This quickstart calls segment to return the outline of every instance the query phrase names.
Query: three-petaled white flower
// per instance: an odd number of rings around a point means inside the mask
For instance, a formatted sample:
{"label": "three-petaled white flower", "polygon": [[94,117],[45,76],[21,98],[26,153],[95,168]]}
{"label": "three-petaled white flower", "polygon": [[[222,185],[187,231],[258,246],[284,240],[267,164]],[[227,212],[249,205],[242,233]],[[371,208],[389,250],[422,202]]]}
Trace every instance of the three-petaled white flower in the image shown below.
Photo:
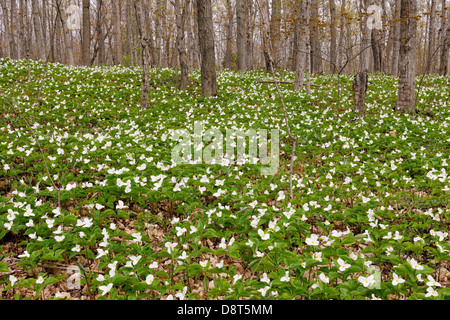
{"label": "three-petaled white flower", "polygon": [[268,240],[270,237],[269,233],[265,233],[261,228],[260,230],[259,228],[258,233],[260,236],[262,240]]}
{"label": "three-petaled white flower", "polygon": [[175,243],[167,242],[166,241],[165,246],[167,249],[169,254],[171,254],[173,249],[179,244]]}
{"label": "three-petaled white flower", "polygon": [[151,285],[153,283],[154,277],[152,274],[149,274],[146,278],[145,283],[146,281],[147,285]]}
{"label": "three-petaled white flower", "polygon": [[318,237],[319,239],[319,236],[315,234],[312,234],[310,238],[306,238],[305,243],[306,241],[306,244],[315,246],[319,244]]}
{"label": "three-petaled white flower", "polygon": [[367,277],[362,276],[358,277],[358,281],[363,284],[364,287],[368,287],[374,284],[375,284],[375,282],[374,275],[371,275]]}
{"label": "three-petaled white flower", "polygon": [[112,288],[113,284],[111,283],[107,284],[109,285],[103,286],[99,286],[99,290],[103,291],[102,292],[101,296],[102,294],[102,296],[108,293]]}
{"label": "three-petaled white flower", "polygon": [[392,285],[395,286],[397,285],[405,282],[405,280],[401,278],[400,279],[396,273],[393,273],[393,276]]}
{"label": "three-petaled white flower", "polygon": [[339,258],[338,258],[337,262],[339,266],[339,270],[342,271],[344,271],[351,266],[350,264],[346,263],[343,259]]}

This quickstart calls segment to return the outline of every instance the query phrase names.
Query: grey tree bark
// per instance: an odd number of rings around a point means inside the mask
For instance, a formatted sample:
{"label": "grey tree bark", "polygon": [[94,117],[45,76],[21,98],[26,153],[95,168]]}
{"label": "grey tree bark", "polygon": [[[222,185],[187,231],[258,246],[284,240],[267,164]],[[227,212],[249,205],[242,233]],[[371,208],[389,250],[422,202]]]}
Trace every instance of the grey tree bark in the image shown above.
{"label": "grey tree bark", "polygon": [[400,43],[399,66],[399,73],[398,96],[395,110],[408,112],[415,111],[416,107],[415,92],[416,63],[417,23],[416,17],[417,11],[417,0],[401,0],[401,6],[400,13],[401,17],[400,28]]}
{"label": "grey tree bark", "polygon": [[11,42],[11,48],[12,58],[15,59],[19,59],[20,54],[19,50],[17,46],[17,41],[16,37],[17,33],[17,28],[18,18],[17,11],[16,0],[11,0],[11,8],[10,12],[11,20],[10,18]]}
{"label": "grey tree bark", "polygon": [[443,10],[442,14],[444,18],[446,14],[446,19],[442,19],[440,31],[440,54],[439,75],[447,75],[449,72],[448,67],[449,62],[450,40],[450,9],[446,5],[446,0],[442,0],[442,6]]}
{"label": "grey tree bark", "polygon": [[321,51],[321,45],[319,37],[320,34],[319,29],[319,0],[311,0],[311,5],[310,28],[310,34],[311,56],[311,60],[312,70],[311,70],[313,74],[319,74],[323,72],[323,65]]}
{"label": "grey tree bark", "polygon": [[19,9],[18,18],[19,22],[18,37],[18,55],[19,59],[23,59],[25,56],[25,50],[26,46],[25,37],[25,21],[24,23],[25,15],[25,11],[24,0],[19,0]]}
{"label": "grey tree bark", "polygon": [[0,5],[1,5],[4,17],[3,21],[6,33],[5,39],[6,41],[6,50],[5,54],[6,56],[11,58],[12,56],[12,35],[10,23],[10,19],[8,7],[5,1],[6,0],[0,0]]}
{"label": "grey tree bark", "polygon": [[330,6],[330,39],[330,66],[331,72],[332,74],[336,73],[337,69],[336,62],[337,64],[337,42],[336,13],[336,7],[335,2],[334,0],[330,0],[329,2]]}
{"label": "grey tree bark", "polygon": [[188,75],[189,71],[187,58],[185,36],[185,27],[186,17],[188,10],[190,0],[185,0],[183,4],[183,10],[181,10],[180,5],[180,0],[174,0],[173,4],[175,10],[177,30],[177,37],[176,41],[179,58],[180,63],[181,79],[181,87],[180,89],[184,91],[188,86]]}
{"label": "grey tree bark", "polygon": [[229,70],[231,70],[232,66],[232,51],[233,29],[233,20],[234,16],[231,4],[231,0],[226,0],[226,4],[228,17],[227,29],[226,40],[226,49],[224,59],[224,67]]}
{"label": "grey tree bark", "polygon": [[142,65],[143,70],[142,83],[141,110],[145,110],[149,108],[149,101],[148,94],[150,85],[149,80],[150,56],[148,46],[148,37],[145,26],[145,21],[143,11],[143,5],[142,0],[134,0],[134,5],[136,17],[139,33],[141,47]]}
{"label": "grey tree bark", "polygon": [[56,0],[57,8],[59,15],[63,31],[63,35],[67,56],[67,64],[70,65],[75,65],[73,53],[73,47],[71,39],[71,32],[68,27],[67,23],[67,19],[65,13],[62,9],[61,7],[62,5],[62,1],[60,1]]}
{"label": "grey tree bark", "polygon": [[36,45],[38,53],[38,58],[43,61],[47,60],[46,59],[46,54],[44,38],[43,39],[42,25],[40,20],[40,16],[39,9],[37,1],[32,1],[32,9],[33,23],[36,39]]}
{"label": "grey tree bark", "polygon": [[82,34],[82,59],[83,65],[87,66],[90,65],[90,43],[91,35],[90,12],[90,1],[88,0],[83,0],[83,11]]}
{"label": "grey tree bark", "polygon": [[247,0],[246,5],[246,10],[247,32],[247,40],[246,59],[246,69],[248,70],[252,70],[253,68],[253,64],[254,46],[253,42],[254,24],[253,19],[254,11],[253,0]]}
{"label": "grey tree bark", "polygon": [[237,27],[236,34],[237,38],[236,42],[237,48],[237,60],[238,70],[247,71],[247,58],[246,60],[247,52],[247,33],[246,8],[246,4],[247,0],[236,0],[236,15]]}
{"label": "grey tree bark", "polygon": [[278,67],[281,61],[281,52],[280,48],[281,40],[281,31],[282,9],[282,0],[272,0],[272,15],[270,23],[270,34],[272,46],[272,56],[275,69],[277,67]]}
{"label": "grey tree bark", "polygon": [[393,37],[392,58],[392,73],[394,76],[398,76],[398,69],[400,41],[400,12],[401,0],[396,0],[395,3],[395,8]]}
{"label": "grey tree bark", "polygon": [[430,7],[429,25],[428,30],[428,51],[427,72],[430,73],[434,73],[434,62],[437,55],[435,53],[435,36],[436,30],[435,26],[436,8],[436,2],[435,0],[431,0]]}
{"label": "grey tree bark", "polygon": [[295,61],[296,64],[295,69],[296,74],[294,82],[294,91],[297,91],[303,89],[304,83],[304,76],[306,68],[308,68],[309,60],[309,55],[307,49],[307,43],[309,42],[308,35],[308,31],[310,7],[310,0],[300,0],[298,4],[299,10],[299,15],[296,26],[296,39],[297,37],[296,45],[297,47],[295,51],[297,55]]}
{"label": "grey tree bark", "polygon": [[[358,115],[365,115],[365,105],[366,95],[368,84],[369,55],[370,43],[370,35],[369,28],[367,23],[368,17],[365,13],[363,16],[361,26],[362,39],[360,48],[359,67],[358,71],[354,78],[353,85],[353,97],[355,105],[354,110]],[[363,11],[366,12],[369,5],[369,0],[365,0],[361,3]]]}
{"label": "grey tree bark", "polygon": [[199,44],[201,56],[201,73],[202,95],[206,97],[217,95],[217,81],[215,59],[214,32],[212,9],[211,0],[197,0],[197,12],[198,30]]}
{"label": "grey tree bark", "polygon": [[121,29],[120,8],[120,0],[113,0],[113,22],[114,46],[114,51],[115,61],[116,65],[121,65],[122,63],[122,48]]}

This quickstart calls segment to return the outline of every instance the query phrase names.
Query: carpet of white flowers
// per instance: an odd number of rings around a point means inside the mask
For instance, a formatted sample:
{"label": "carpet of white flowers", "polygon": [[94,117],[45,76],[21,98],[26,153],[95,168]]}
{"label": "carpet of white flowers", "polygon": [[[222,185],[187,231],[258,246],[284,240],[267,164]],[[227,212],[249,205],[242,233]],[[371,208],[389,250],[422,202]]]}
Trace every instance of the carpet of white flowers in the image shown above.
{"label": "carpet of white flowers", "polygon": [[[397,80],[389,75],[371,74],[367,99],[367,115],[360,120],[352,111],[351,75],[341,75],[338,87],[337,76],[324,75],[313,77],[312,95],[294,91],[289,84],[280,84],[292,133],[299,138],[292,170],[293,199],[289,198],[292,142],[287,133],[282,106],[274,85],[257,82],[272,78],[263,72],[234,73],[222,71],[218,73],[219,96],[206,99],[201,96],[200,73],[194,70],[187,92],[178,91],[178,72],[164,68],[151,70],[150,109],[142,111],[140,107],[141,72],[139,68],[113,67],[69,67],[58,64],[49,64],[44,83],[45,64],[30,61],[31,75],[29,80],[27,62],[2,59],[0,65],[0,299],[326,299],[346,300],[355,299],[448,299],[450,278],[449,252],[450,186],[448,167],[450,160],[450,77],[428,76],[417,79],[418,114],[411,115],[394,112]],[[178,142],[170,139],[175,129],[193,130],[196,121],[210,129],[280,129],[280,168],[274,176],[262,176],[254,159],[208,165],[204,163],[173,165],[170,152]],[[293,80],[295,74],[286,71],[284,80]],[[41,100],[36,100],[42,85]]]}

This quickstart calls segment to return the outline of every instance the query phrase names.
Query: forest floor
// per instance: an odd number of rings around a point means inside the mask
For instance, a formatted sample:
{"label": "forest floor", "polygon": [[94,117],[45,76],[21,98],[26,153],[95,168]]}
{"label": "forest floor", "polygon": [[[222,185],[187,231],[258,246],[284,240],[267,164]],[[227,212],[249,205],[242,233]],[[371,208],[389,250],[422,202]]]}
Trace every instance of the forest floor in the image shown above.
{"label": "forest floor", "polygon": [[[30,79],[27,62],[0,59],[0,290],[2,299],[296,299],[302,300],[409,299],[448,299],[450,295],[450,244],[448,234],[450,226],[450,182],[447,171],[450,160],[450,78],[431,75],[417,78],[417,114],[395,113],[397,79],[387,74],[370,74],[365,118],[358,118],[352,111],[352,75],[312,77],[312,93],[293,92],[291,84],[280,84],[290,128],[297,141],[295,159],[291,162],[293,143],[287,132],[283,109],[274,85],[260,82],[273,80],[264,72],[235,73],[222,71],[218,73],[218,97],[201,98],[200,73],[195,70],[190,76],[190,85],[185,92],[180,92],[177,71],[163,68],[151,70],[150,109],[142,111],[140,105],[141,72],[139,68],[115,67],[69,67],[59,64],[49,64],[44,82],[45,63],[30,62]],[[210,151],[206,134],[211,128],[215,137],[237,130],[254,130],[246,145],[251,145],[258,136],[258,151],[265,145],[274,150],[274,130],[279,133],[279,152],[272,155],[280,161],[273,174],[263,175],[260,154],[249,154],[238,161],[225,158],[209,164],[204,161],[174,164],[172,151],[200,149],[205,154]],[[194,130],[201,121],[204,129],[202,150]],[[295,74],[286,71],[284,81],[293,81]],[[263,140],[266,129],[271,139]]]}

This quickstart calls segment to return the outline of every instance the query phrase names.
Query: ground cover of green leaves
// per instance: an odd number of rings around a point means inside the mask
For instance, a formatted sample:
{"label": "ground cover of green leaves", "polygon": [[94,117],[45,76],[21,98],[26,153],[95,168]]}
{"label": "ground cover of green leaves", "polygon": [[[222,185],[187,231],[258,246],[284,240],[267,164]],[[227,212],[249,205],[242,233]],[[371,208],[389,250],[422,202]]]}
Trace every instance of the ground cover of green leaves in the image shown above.
{"label": "ground cover of green leaves", "polygon": [[[375,74],[370,75],[366,117],[358,119],[352,111],[351,75],[341,75],[338,87],[337,76],[324,75],[313,77],[312,95],[294,91],[289,84],[281,85],[292,132],[299,137],[293,171],[293,200],[289,196],[289,177],[292,143],[287,133],[281,105],[274,86],[256,82],[270,79],[269,75],[257,71],[245,73],[218,72],[219,96],[202,99],[199,71],[192,72],[188,91],[180,92],[177,71],[162,68],[151,70],[150,110],[140,111],[140,69],[121,67],[71,67],[50,63],[40,101],[36,101],[45,69],[45,63],[30,62],[31,76],[29,81],[27,62],[2,59],[0,65],[0,290],[2,299],[401,299],[449,299],[449,253],[450,185],[447,170],[450,159],[450,77],[429,76],[417,79],[418,114],[411,115],[394,112],[397,80],[389,75]],[[258,165],[249,158],[245,163],[226,165],[188,164],[173,166],[170,152],[178,142],[169,138],[177,128],[193,131],[194,121],[203,121],[205,128],[266,129],[280,129],[280,168],[275,176],[261,176]],[[69,266],[80,267],[80,289],[68,288]],[[284,80],[293,80],[295,74],[287,72]],[[38,139],[45,157],[45,162],[33,133]]]}

